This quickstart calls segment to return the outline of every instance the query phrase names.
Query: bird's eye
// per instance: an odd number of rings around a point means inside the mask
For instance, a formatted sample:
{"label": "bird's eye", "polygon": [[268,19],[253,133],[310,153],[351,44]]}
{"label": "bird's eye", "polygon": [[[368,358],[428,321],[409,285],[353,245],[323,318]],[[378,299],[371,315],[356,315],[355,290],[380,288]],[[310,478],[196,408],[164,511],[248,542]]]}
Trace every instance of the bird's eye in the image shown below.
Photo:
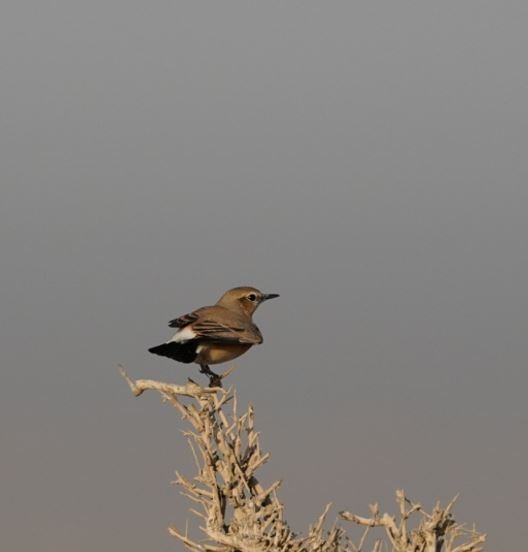
{"label": "bird's eye", "polygon": [[252,293],[247,296],[248,301],[255,302],[257,298],[255,294],[253,293]]}

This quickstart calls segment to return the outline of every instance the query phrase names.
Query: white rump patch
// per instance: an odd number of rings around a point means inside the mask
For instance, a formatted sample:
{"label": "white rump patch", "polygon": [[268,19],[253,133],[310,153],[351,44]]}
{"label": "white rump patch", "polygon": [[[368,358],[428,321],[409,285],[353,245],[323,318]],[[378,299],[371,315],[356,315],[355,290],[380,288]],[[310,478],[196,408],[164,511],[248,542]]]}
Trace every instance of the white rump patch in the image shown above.
{"label": "white rump patch", "polygon": [[187,326],[178,331],[168,342],[175,342],[179,343],[187,341],[192,339],[196,337],[196,333],[192,329],[191,327]]}

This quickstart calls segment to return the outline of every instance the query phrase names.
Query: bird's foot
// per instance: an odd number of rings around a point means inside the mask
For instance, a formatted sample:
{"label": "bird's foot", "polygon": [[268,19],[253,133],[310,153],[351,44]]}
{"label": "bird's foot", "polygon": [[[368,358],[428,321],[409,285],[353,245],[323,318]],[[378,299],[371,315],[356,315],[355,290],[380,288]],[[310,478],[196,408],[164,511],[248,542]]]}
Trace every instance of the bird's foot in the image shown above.
{"label": "bird's foot", "polygon": [[219,374],[212,373],[209,377],[209,387],[216,388],[214,387],[222,388],[222,378]]}
{"label": "bird's foot", "polygon": [[218,387],[222,388],[222,376],[211,371],[208,365],[200,365],[200,372],[208,376],[209,378],[209,387]]}

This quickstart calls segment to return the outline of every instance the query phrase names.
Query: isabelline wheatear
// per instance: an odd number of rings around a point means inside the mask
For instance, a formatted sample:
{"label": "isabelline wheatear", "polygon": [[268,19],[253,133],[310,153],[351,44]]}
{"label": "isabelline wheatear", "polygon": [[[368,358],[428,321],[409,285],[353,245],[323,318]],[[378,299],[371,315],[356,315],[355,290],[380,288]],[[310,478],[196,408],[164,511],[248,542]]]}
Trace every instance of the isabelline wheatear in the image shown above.
{"label": "isabelline wheatear", "polygon": [[253,287],[236,287],[225,292],[215,305],[203,307],[170,321],[168,327],[179,328],[174,336],[167,342],[149,349],[149,352],[170,358],[183,363],[196,363],[200,365],[200,371],[209,376],[211,386],[221,385],[221,377],[210,370],[209,365],[227,362],[241,355],[254,345],[263,343],[262,333],[252,320],[252,315],[261,303],[280,295],[273,293],[266,294]]}

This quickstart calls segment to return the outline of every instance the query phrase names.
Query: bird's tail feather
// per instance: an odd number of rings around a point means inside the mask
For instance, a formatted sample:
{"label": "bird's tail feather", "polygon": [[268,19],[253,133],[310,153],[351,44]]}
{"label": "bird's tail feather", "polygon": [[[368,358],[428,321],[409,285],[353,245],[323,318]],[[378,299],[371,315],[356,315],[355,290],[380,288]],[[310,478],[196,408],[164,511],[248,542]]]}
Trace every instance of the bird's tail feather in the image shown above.
{"label": "bird's tail feather", "polygon": [[196,353],[197,343],[192,340],[181,343],[173,342],[164,343],[160,345],[150,348],[149,352],[157,355],[164,356],[183,363],[190,363],[194,361],[196,357]]}

